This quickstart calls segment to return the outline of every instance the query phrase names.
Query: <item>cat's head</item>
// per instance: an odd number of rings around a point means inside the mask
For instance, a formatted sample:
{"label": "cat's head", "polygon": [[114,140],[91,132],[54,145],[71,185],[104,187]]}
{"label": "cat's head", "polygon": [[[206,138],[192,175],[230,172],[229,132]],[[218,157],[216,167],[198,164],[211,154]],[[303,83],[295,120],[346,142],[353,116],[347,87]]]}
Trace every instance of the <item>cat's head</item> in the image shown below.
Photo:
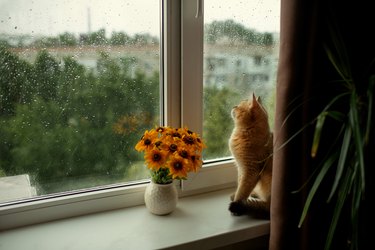
{"label": "cat's head", "polygon": [[255,123],[268,123],[268,115],[266,110],[263,106],[260,97],[256,97],[254,93],[253,93],[252,97],[246,100],[241,101],[238,105],[234,106],[231,112],[232,117],[234,121],[237,126],[246,126],[244,127],[250,126]]}

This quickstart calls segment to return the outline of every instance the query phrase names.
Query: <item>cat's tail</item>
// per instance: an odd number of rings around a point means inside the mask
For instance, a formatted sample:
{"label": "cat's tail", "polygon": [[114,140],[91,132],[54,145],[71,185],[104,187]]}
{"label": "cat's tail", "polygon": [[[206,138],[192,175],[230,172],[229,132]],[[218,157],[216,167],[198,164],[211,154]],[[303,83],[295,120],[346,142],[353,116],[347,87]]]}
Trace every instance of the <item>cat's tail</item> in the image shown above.
{"label": "cat's tail", "polygon": [[229,206],[229,211],[234,215],[238,216],[247,214],[259,218],[269,219],[270,217],[270,202],[265,201],[258,199],[253,198],[249,198],[249,199],[237,201],[232,201]]}

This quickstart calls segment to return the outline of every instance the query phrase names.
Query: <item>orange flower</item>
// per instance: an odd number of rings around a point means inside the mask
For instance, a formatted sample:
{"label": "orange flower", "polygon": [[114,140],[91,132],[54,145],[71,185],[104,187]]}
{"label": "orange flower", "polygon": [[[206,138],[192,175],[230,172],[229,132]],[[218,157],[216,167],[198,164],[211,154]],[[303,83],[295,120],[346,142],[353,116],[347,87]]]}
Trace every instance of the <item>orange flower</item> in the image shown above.
{"label": "orange flower", "polygon": [[156,183],[168,183],[175,179],[186,179],[188,172],[192,171],[196,172],[202,166],[201,153],[205,146],[199,135],[185,128],[176,128],[165,126],[161,126],[150,130],[151,131],[146,130],[140,141],[135,145],[135,150],[144,152],[144,158],[148,168],[151,170],[151,176]]}
{"label": "orange flower", "polygon": [[177,154],[174,154],[174,157],[168,163],[168,167],[173,179],[186,179],[188,171],[189,166],[188,165],[188,160],[182,157]]}
{"label": "orange flower", "polygon": [[158,134],[153,130],[150,131],[146,130],[140,141],[136,144],[135,149],[138,151],[145,151],[150,149],[154,147],[154,145],[153,145],[155,141],[158,136]]}
{"label": "orange flower", "polygon": [[202,164],[201,156],[199,155],[192,155],[190,158],[191,165],[190,163],[190,165],[191,167],[189,171],[193,171],[196,172],[201,168]]}
{"label": "orange flower", "polygon": [[151,169],[156,171],[160,169],[166,162],[168,153],[164,151],[155,148],[151,150],[146,152],[144,157],[147,164],[147,167]]}

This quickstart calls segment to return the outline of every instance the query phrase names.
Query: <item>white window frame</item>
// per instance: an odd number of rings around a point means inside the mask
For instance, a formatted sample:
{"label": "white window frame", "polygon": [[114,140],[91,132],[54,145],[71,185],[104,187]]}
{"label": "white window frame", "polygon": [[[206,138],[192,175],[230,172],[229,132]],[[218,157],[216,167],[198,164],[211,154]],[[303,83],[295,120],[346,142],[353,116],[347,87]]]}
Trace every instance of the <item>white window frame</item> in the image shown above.
{"label": "white window frame", "polygon": [[[177,127],[186,126],[202,135],[203,127],[203,5],[203,0],[160,0],[160,11],[164,10],[160,20],[164,31],[161,41],[161,50],[163,54],[161,62],[161,76],[163,96],[162,120],[165,124]],[[56,195],[55,197],[45,198],[36,198],[29,202],[21,202],[16,204],[0,205],[0,231],[12,228],[82,215],[144,204],[143,195],[147,183],[138,183],[134,182],[129,185],[117,184],[98,189],[93,189]],[[236,186],[237,173],[232,159],[221,159],[217,161],[205,162],[203,167],[199,172],[189,175],[187,181],[175,182],[179,187],[179,197]]]}
{"label": "white window frame", "polygon": [[[196,131],[201,135],[203,134],[203,70],[204,16],[204,0],[182,0],[181,7],[181,60],[181,126],[188,126],[191,130]],[[237,175],[233,160],[221,159],[209,163],[205,162],[203,168],[197,173],[190,173],[186,181],[182,181],[181,189],[185,192],[190,192],[194,190],[200,190],[215,189],[230,186],[234,186],[237,179]]]}

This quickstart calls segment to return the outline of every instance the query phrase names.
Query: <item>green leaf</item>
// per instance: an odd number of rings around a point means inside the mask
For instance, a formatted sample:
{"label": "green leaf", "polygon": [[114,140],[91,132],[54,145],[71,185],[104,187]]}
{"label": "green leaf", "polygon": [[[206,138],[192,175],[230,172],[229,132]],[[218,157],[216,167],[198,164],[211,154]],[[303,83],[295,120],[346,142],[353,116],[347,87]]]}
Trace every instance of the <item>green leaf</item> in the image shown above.
{"label": "green leaf", "polygon": [[336,190],[341,179],[342,174],[344,170],[347,157],[348,149],[349,149],[352,135],[352,131],[351,127],[344,124],[343,126],[346,127],[341,147],[341,149],[336,172],[334,183],[331,190],[328,200],[328,202],[331,200]]}
{"label": "green leaf", "polygon": [[282,129],[286,123],[293,114],[307,102],[308,101],[304,100],[301,102],[296,102],[301,98],[299,97],[295,97],[288,105],[289,107],[293,107],[293,108],[288,114],[285,118],[281,126]]}
{"label": "green leaf", "polygon": [[353,181],[353,189],[352,193],[353,193],[352,197],[351,216],[352,233],[352,237],[351,241],[353,245],[352,245],[351,249],[359,249],[358,246],[358,238],[359,212],[360,202],[361,204],[362,193],[360,175],[361,174],[357,173],[358,163],[357,166],[354,166],[354,170],[355,172],[353,175],[353,179],[356,178]]}
{"label": "green leaf", "polygon": [[364,157],[363,146],[364,146],[363,142],[363,138],[361,137],[360,124],[358,116],[357,103],[357,97],[355,92],[354,90],[350,100],[350,104],[349,117],[350,124],[353,130],[354,141],[354,145],[356,150],[356,155],[358,158],[357,160],[359,164],[360,173],[362,181],[362,189],[364,192],[365,186],[365,174]]}
{"label": "green leaf", "polygon": [[327,237],[325,246],[325,250],[329,250],[331,245],[334,234],[337,226],[338,220],[341,214],[342,208],[345,202],[350,189],[353,181],[351,168],[347,171],[344,179],[339,190],[340,190],[338,198],[335,206],[332,220]]}
{"label": "green leaf", "polygon": [[305,203],[300,220],[298,226],[300,228],[307,214],[310,205],[312,200],[315,195],[315,194],[326,174],[330,168],[337,159],[339,153],[335,153],[331,155],[330,156],[324,163],[311,188]]}
{"label": "green leaf", "polygon": [[329,28],[331,41],[333,42],[333,48],[335,51],[335,53],[326,46],[325,46],[327,54],[328,57],[333,65],[341,76],[343,80],[344,80],[349,84],[347,85],[351,85],[353,84],[351,80],[352,76],[349,57],[348,56],[346,48],[345,43],[341,35],[337,30],[338,30],[338,28],[335,23],[332,22],[328,27]]}
{"label": "green leaf", "polygon": [[311,157],[314,158],[315,158],[319,145],[322,129],[325,121],[326,115],[327,117],[328,112],[323,112],[318,116],[314,133],[313,142],[311,152]]}
{"label": "green leaf", "polygon": [[336,120],[340,122],[343,122],[345,120],[346,116],[346,115],[341,112],[337,111],[329,111],[328,113],[328,117],[329,116]]}
{"label": "green leaf", "polygon": [[327,159],[331,154],[332,152],[336,152],[336,145],[340,139],[344,131],[344,126],[342,126],[340,130],[337,134],[335,139],[333,141],[332,139],[331,145],[327,150],[325,156],[325,157],[321,162],[314,170],[305,183],[298,189],[294,191],[292,191],[292,195],[293,194],[300,192],[316,175],[316,174],[321,168],[324,164]]}
{"label": "green leaf", "polygon": [[340,122],[344,121],[345,117],[346,117],[342,112],[336,111],[326,111],[333,103],[343,96],[344,95],[339,95],[334,101],[327,105],[323,112],[318,115],[315,129],[314,134],[312,146],[311,151],[311,155],[313,159],[316,156],[320,141],[321,133],[322,130],[324,125],[325,120],[327,116],[331,117]]}
{"label": "green leaf", "polygon": [[348,92],[344,92],[334,97],[325,107],[322,112],[322,113],[326,111],[335,103],[341,98],[346,96],[350,94],[349,90]]}
{"label": "green leaf", "polygon": [[306,124],[300,129],[290,137],[289,138],[288,140],[287,140],[281,145],[277,148],[275,149],[274,150],[273,154],[278,151],[280,150],[287,144],[292,140],[298,135],[305,130],[305,128],[311,125],[311,123],[308,123]]}
{"label": "green leaf", "polygon": [[344,72],[346,71],[343,66],[340,66],[332,51],[327,47],[325,47],[327,55],[332,64],[335,68],[336,70],[344,81],[350,84],[349,78],[348,76],[348,72]]}
{"label": "green leaf", "polygon": [[[341,98],[351,93],[347,92],[344,92],[344,93],[338,95],[329,102],[325,107],[321,113],[323,113],[328,112],[328,116],[329,115],[336,119],[342,119],[344,116],[342,113],[341,116],[339,112],[327,111],[331,106]],[[288,140],[287,140],[278,147],[279,148],[274,149],[274,153],[280,150],[287,144],[291,141],[298,135],[301,133],[316,120],[317,120],[319,116],[318,117],[312,120],[311,122],[307,122],[304,126],[291,136],[290,136]],[[283,127],[294,111],[295,112],[298,108],[299,107],[295,107],[288,115],[284,120],[281,126],[282,127]],[[301,106],[303,104],[301,104],[297,106]]]}
{"label": "green leaf", "polygon": [[373,93],[375,82],[375,75],[371,75],[369,79],[369,84],[367,92],[368,102],[367,106],[368,108],[367,119],[366,126],[365,141],[366,145],[368,144],[370,133],[372,127],[371,120],[372,122],[372,117],[373,99]]}

